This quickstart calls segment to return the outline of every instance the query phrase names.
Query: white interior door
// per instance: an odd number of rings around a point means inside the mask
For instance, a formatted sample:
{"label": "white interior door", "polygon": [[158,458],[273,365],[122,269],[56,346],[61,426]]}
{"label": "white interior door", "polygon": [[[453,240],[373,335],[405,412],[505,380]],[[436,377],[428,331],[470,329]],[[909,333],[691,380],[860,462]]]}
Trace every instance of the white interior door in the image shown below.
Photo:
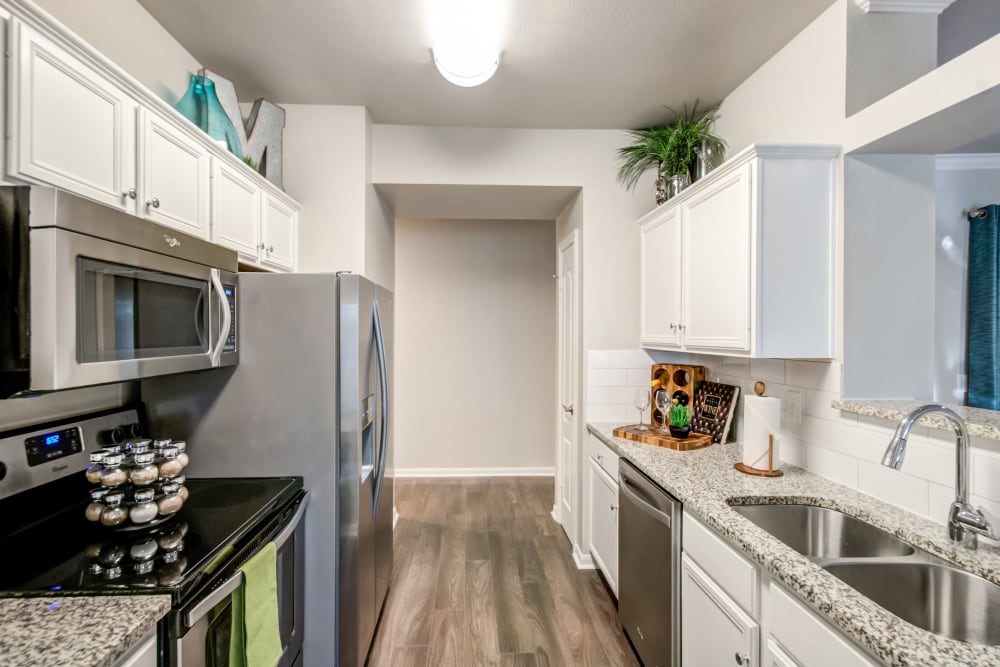
{"label": "white interior door", "polygon": [[562,525],[573,541],[575,534],[573,518],[576,494],[575,486],[577,461],[576,454],[576,430],[578,407],[575,402],[577,394],[577,279],[576,272],[578,245],[577,238],[578,232],[574,231],[559,244],[558,278],[559,288],[558,300],[559,316],[559,372],[558,439],[555,519]]}

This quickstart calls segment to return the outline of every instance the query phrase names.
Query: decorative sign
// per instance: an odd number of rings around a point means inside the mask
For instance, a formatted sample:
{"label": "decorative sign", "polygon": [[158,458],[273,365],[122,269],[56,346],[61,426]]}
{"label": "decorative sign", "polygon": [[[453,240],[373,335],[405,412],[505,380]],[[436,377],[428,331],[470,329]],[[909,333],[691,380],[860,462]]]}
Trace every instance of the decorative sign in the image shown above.
{"label": "decorative sign", "polygon": [[285,110],[269,101],[258,99],[254,101],[248,119],[244,122],[233,82],[214,72],[203,68],[198,74],[214,82],[217,96],[223,108],[235,127],[241,146],[244,157],[250,158],[258,165],[257,170],[268,180],[283,189],[282,176],[282,134],[285,123]]}
{"label": "decorative sign", "polygon": [[695,391],[692,417],[690,425],[693,432],[711,435],[714,443],[723,443],[727,441],[728,436],[739,394],[739,387],[735,386],[706,381],[697,386]]}

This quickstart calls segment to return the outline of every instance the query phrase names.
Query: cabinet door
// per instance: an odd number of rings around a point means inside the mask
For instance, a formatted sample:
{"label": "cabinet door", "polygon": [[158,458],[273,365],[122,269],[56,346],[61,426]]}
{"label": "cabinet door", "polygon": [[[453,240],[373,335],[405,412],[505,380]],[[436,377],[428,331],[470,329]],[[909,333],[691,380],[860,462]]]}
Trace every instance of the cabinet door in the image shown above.
{"label": "cabinet door", "polygon": [[242,260],[254,263],[258,261],[260,246],[259,236],[260,226],[260,190],[250,179],[229,165],[224,164],[222,160],[217,159],[212,162],[212,241],[237,250]]}
{"label": "cabinet door", "polygon": [[116,662],[112,667],[156,667],[158,659],[157,650],[157,637],[154,630],[148,632],[143,639]]}
{"label": "cabinet door", "polygon": [[759,626],[734,602],[692,561],[684,554],[681,565],[681,637],[682,665],[688,666],[740,664],[737,658],[753,667],[758,665],[759,643]]}
{"label": "cabinet door", "polygon": [[767,644],[765,662],[765,667],[800,667],[800,665],[784,652],[773,638],[769,638]]}
{"label": "cabinet door", "polygon": [[641,325],[640,334],[643,347],[662,348],[678,347],[680,343],[679,335],[681,320],[681,222],[680,209],[675,207],[640,228],[641,258]]}
{"label": "cabinet door", "polygon": [[147,109],[141,109],[140,117],[138,212],[143,217],[201,238],[209,238],[210,220],[211,157],[206,147],[193,140],[170,122]]}
{"label": "cabinet door", "polygon": [[590,520],[590,550],[595,562],[603,572],[613,592],[617,595],[618,553],[618,485],[601,467],[597,461],[589,458]]}
{"label": "cabinet door", "polygon": [[12,177],[54,186],[128,212],[135,212],[135,200],[124,193],[135,186],[135,128],[137,103],[123,90],[78,59],[17,19],[12,19],[8,77],[13,104],[9,120],[8,169]]}
{"label": "cabinet door", "polygon": [[297,242],[297,211],[282,202],[268,193],[262,192],[262,219],[261,224],[262,236],[261,245],[263,246],[261,254],[262,263],[280,269],[291,271],[295,270],[295,265]]}
{"label": "cabinet door", "polygon": [[751,237],[751,164],[746,164],[723,177],[709,189],[688,202],[684,207],[684,336],[685,348],[718,349],[740,351],[750,351]]}

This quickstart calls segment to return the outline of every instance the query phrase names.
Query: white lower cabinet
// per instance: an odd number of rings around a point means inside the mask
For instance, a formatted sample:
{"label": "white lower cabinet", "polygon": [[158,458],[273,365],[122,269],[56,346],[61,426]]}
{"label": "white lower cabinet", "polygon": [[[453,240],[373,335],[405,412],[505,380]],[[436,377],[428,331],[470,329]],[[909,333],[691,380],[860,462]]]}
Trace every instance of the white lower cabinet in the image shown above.
{"label": "white lower cabinet", "polygon": [[596,564],[604,574],[612,591],[617,595],[618,563],[618,484],[593,456],[589,461],[590,527],[590,552]]}
{"label": "white lower cabinet", "polygon": [[685,512],[681,569],[681,641],[682,667],[694,667],[730,665],[777,667],[874,667],[878,664],[860,648],[788,590],[771,579],[766,571],[739,553],[737,549],[693,515]]}
{"label": "white lower cabinet", "polygon": [[755,667],[758,663],[760,626],[747,614],[706,574],[685,554],[681,562],[681,643],[682,665],[689,666],[730,665],[734,664]]}

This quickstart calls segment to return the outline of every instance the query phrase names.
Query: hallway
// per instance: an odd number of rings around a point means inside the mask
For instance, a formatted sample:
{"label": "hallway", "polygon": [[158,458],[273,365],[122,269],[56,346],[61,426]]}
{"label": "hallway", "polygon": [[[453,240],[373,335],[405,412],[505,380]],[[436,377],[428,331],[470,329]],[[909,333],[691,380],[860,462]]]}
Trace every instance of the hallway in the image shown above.
{"label": "hallway", "polygon": [[639,665],[618,623],[615,602],[597,571],[576,569],[564,532],[551,518],[553,483],[551,478],[536,478],[436,479],[400,479],[395,482],[396,505],[401,515],[395,533],[395,556],[393,578],[369,660],[370,667],[449,666],[555,667],[564,665],[633,666]]}

